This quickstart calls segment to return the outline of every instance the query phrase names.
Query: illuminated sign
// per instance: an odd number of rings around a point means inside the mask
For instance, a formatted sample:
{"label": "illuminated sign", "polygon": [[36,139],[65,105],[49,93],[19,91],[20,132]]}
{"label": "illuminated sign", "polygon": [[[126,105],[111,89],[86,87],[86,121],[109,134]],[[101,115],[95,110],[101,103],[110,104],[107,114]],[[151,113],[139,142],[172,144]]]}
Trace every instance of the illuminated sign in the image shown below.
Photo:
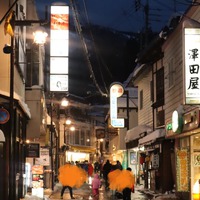
{"label": "illuminated sign", "polygon": [[64,57],[51,57],[50,62],[50,67],[51,65],[50,72],[52,74],[68,74],[68,58]]}
{"label": "illuminated sign", "polygon": [[68,90],[68,66],[69,44],[69,7],[67,6],[53,5],[55,6],[51,6],[51,18],[50,33],[51,37],[50,42],[50,91],[61,92],[69,91]]}
{"label": "illuminated sign", "polygon": [[114,119],[111,119],[111,124],[113,127],[124,128],[124,119],[120,118],[122,119],[116,119],[118,118]]}
{"label": "illuminated sign", "polygon": [[183,116],[183,132],[189,131],[194,129],[199,128],[200,124],[200,112],[198,108],[197,108],[193,110],[188,112],[189,113],[185,113]]}
{"label": "illuminated sign", "polygon": [[185,75],[184,73],[185,79],[185,103],[188,104],[200,104],[200,65],[199,67],[200,59],[200,54],[199,56],[200,50],[200,29],[198,28],[186,28],[184,29],[185,46],[185,65],[184,70],[185,68]]}
{"label": "illuminated sign", "polygon": [[172,131],[175,133],[181,133],[183,125],[183,119],[181,115],[179,114],[177,110],[175,110],[172,114]]}
{"label": "illuminated sign", "polygon": [[123,128],[124,126],[124,119],[121,119],[117,118],[117,98],[123,95],[124,91],[124,89],[121,83],[113,83],[110,88],[110,111],[111,125],[114,127]]}
{"label": "illuminated sign", "polygon": [[60,74],[61,75],[55,75],[51,74],[50,77],[50,91],[68,91],[68,75],[64,75]]}
{"label": "illuminated sign", "polygon": [[40,157],[39,158],[35,158],[35,165],[44,166],[49,166],[50,165],[50,161],[49,150],[48,148],[40,148]]}

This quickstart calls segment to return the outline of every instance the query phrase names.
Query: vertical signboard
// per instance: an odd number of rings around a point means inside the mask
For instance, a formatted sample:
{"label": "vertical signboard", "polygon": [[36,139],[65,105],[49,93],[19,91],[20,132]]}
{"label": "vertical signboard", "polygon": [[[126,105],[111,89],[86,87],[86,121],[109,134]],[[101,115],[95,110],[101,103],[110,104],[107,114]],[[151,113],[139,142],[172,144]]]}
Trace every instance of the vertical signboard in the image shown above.
{"label": "vertical signboard", "polygon": [[43,166],[39,165],[33,165],[32,168],[32,195],[35,196],[39,197],[43,199],[44,195],[44,181]]}
{"label": "vertical signboard", "polygon": [[200,104],[200,65],[199,67],[200,59],[200,54],[199,56],[200,50],[200,29],[198,28],[185,28],[184,31],[184,35],[185,43],[184,41],[185,47],[184,51],[185,58],[184,77],[185,83],[184,87],[185,100],[185,104]]}
{"label": "vertical signboard", "polygon": [[176,172],[177,180],[177,191],[181,192],[185,192],[189,191],[189,153],[188,149],[177,149],[176,154],[176,162],[177,174]]}
{"label": "vertical signboard", "polygon": [[117,118],[117,98],[118,98],[123,95],[124,91],[124,89],[122,85],[120,84],[122,83],[113,83],[110,88],[110,114],[111,124],[113,127],[120,128],[124,128],[124,119],[120,118]]}
{"label": "vertical signboard", "polygon": [[51,8],[51,15],[50,36],[50,87],[50,91],[59,92],[64,92],[68,91],[68,61],[69,49],[68,51],[69,45],[69,8],[68,6],[52,5]]}

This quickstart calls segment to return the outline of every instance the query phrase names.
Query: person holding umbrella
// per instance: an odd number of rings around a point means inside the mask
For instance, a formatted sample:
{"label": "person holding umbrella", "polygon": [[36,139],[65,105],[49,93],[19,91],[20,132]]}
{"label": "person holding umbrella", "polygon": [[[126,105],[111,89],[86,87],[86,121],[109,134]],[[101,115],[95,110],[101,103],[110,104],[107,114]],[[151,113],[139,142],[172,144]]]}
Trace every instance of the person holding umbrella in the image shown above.
{"label": "person holding umbrella", "polygon": [[[123,200],[131,200],[131,192],[133,192],[134,186],[134,181],[132,184],[132,187],[128,187],[124,188],[122,192],[123,194]],[[133,170],[129,167],[128,166],[127,171],[131,171],[130,172]]]}
{"label": "person holding umbrella", "polygon": [[87,175],[85,171],[85,170],[82,169],[75,165],[71,165],[69,162],[68,164],[64,165],[59,168],[59,174],[58,178],[60,182],[63,186],[61,192],[60,200],[61,199],[63,199],[64,192],[67,187],[69,190],[71,199],[75,199],[73,195],[73,191],[72,188],[74,187],[78,188],[81,187],[86,180],[87,179]]}
{"label": "person holding umbrella", "polygon": [[63,186],[61,191],[61,195],[60,199],[63,199],[63,195],[66,188],[70,189],[69,190],[71,199],[75,199],[73,196],[73,194],[72,187],[65,185],[67,186]]}
{"label": "person holding umbrella", "polygon": [[122,192],[123,200],[131,200],[131,192],[133,191],[135,180],[134,176],[130,167],[129,167],[125,170],[121,170],[117,169],[110,172],[108,175],[109,180],[110,184],[110,189],[115,190],[119,193]]}

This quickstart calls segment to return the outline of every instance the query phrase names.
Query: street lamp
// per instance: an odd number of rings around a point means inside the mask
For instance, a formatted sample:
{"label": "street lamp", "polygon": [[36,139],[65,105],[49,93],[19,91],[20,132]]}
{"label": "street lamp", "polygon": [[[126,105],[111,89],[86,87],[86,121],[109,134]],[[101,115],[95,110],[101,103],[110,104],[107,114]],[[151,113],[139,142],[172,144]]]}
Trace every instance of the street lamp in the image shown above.
{"label": "street lamp", "polygon": [[[67,119],[65,124],[64,125],[64,142],[66,145],[67,149],[66,150],[70,149],[69,148],[70,140],[70,135],[71,137],[70,133],[75,131],[76,130],[75,126],[68,123],[70,121]],[[66,161],[66,155],[67,157],[68,160],[68,155],[67,156],[66,153],[64,157]]]}
{"label": "street lamp", "polygon": [[39,29],[34,32],[33,33],[34,39],[34,43],[42,45],[46,43],[46,39],[48,35],[45,31],[46,30],[44,30],[40,28],[41,29]]}
{"label": "street lamp", "polygon": [[66,107],[69,105],[69,102],[67,98],[65,97],[63,97],[61,101],[61,106]]}
{"label": "street lamp", "polygon": [[71,124],[71,120],[68,118],[65,123],[66,125],[70,125]]}
{"label": "street lamp", "polygon": [[[54,165],[54,157],[53,159],[54,151],[54,142],[55,136],[54,138],[55,128],[53,122],[53,111],[54,101],[53,97],[54,95],[51,91],[50,96],[50,111],[49,109],[50,115],[50,120],[51,118],[50,127],[50,139],[51,157],[51,167],[52,175],[51,179],[52,183],[51,182],[52,190],[54,190],[54,175],[56,175],[58,174],[59,162],[59,156],[60,138],[60,129],[58,129],[58,135],[56,137],[56,144],[55,161],[55,168]],[[69,104],[69,102],[67,98],[65,97],[58,103],[56,100],[58,107],[55,109],[57,109],[56,114],[57,112],[57,114],[56,118],[59,119],[60,117],[60,115],[57,111],[59,111],[60,107],[60,106],[65,107],[67,107]],[[68,119],[66,123],[71,124],[71,123]]]}
{"label": "street lamp", "polygon": [[64,127],[64,141],[67,146],[69,143],[69,136],[71,136],[67,133],[71,132],[69,131],[74,132],[76,128],[75,127],[74,125],[71,125],[72,121],[68,118],[65,122]]}

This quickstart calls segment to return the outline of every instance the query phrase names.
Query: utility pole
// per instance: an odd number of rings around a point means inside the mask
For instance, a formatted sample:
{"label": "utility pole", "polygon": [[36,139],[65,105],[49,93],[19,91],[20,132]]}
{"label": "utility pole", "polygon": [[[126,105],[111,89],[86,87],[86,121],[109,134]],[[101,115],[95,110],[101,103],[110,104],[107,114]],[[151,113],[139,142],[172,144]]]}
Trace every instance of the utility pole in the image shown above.
{"label": "utility pole", "polygon": [[[147,46],[148,42],[149,25],[149,0],[147,0],[145,5],[143,5],[141,4],[141,0],[135,0],[135,11],[137,12],[142,7],[144,8],[145,18],[145,30],[143,35],[143,32],[142,34],[142,39],[143,37],[144,34],[144,45],[145,48]],[[141,50],[143,47],[142,47],[143,45],[143,38],[142,41]]]}
{"label": "utility pole", "polygon": [[149,25],[149,0],[147,0],[145,7],[144,5],[145,19],[145,47],[146,47],[148,43],[148,39]]}

